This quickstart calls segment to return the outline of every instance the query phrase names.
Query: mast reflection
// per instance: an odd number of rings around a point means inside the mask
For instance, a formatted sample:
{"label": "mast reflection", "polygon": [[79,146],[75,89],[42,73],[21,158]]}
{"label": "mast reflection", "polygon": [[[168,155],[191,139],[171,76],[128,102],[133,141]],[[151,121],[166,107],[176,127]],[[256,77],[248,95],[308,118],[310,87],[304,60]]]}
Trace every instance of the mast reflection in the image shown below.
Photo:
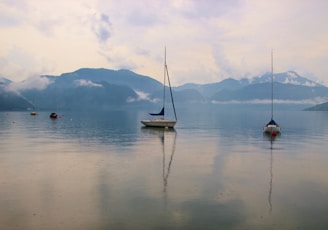
{"label": "mast reflection", "polygon": [[[162,171],[163,187],[163,191],[165,195],[166,196],[168,184],[168,180],[173,160],[175,152],[176,140],[177,133],[175,129],[168,129],[149,127],[142,127],[142,130],[150,133],[157,134],[161,141],[162,155]],[[167,159],[167,152],[169,152],[170,153]],[[167,140],[165,139],[168,138]]]}
{"label": "mast reflection", "polygon": [[168,182],[168,178],[170,173],[171,166],[173,161],[174,153],[175,155],[176,137],[176,132],[174,132],[174,137],[170,155],[169,158],[169,160],[167,168],[166,167],[166,159],[165,142],[165,135],[163,135],[162,143],[163,149],[162,154],[163,152],[163,173],[162,171],[163,183],[164,187],[163,188],[163,192],[166,193],[167,189]]}
{"label": "mast reflection", "polygon": [[269,210],[271,215],[272,211],[272,202],[271,198],[272,196],[273,180],[273,137],[271,137],[270,144],[270,176],[269,191],[268,200],[270,209]]}
{"label": "mast reflection", "polygon": [[273,148],[274,141],[281,135],[272,136],[274,135],[265,134],[265,136],[270,143],[270,171],[269,173],[270,177],[269,186],[269,190],[268,199],[269,209],[270,215],[272,212],[272,200],[273,182]]}

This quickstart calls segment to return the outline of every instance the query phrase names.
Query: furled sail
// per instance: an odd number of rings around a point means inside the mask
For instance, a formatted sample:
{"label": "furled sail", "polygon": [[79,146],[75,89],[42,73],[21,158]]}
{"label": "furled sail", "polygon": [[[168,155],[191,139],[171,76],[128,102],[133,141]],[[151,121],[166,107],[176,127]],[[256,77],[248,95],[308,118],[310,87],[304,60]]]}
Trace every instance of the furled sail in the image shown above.
{"label": "furled sail", "polygon": [[270,121],[266,126],[273,125],[277,126],[277,124],[272,118]]}
{"label": "furled sail", "polygon": [[164,106],[161,111],[158,113],[150,113],[150,115],[155,116],[164,116]]}

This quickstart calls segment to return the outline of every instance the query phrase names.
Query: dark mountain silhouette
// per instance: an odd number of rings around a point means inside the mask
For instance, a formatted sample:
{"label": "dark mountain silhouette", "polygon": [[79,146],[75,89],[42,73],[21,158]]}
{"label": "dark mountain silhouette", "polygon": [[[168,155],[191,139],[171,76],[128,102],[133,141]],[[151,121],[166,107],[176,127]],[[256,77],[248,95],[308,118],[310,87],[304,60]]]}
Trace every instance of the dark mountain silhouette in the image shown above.
{"label": "dark mountain silhouette", "polygon": [[61,87],[70,87],[76,83],[76,81],[81,80],[96,82],[106,82],[115,85],[126,86],[134,90],[146,92],[151,92],[156,91],[162,89],[162,84],[158,81],[154,79],[147,76],[137,74],[131,71],[127,70],[111,70],[102,68],[96,69],[86,68],[82,68],[78,70],[71,73],[64,73],[58,77],[46,75],[45,76],[55,80],[56,86]]}
{"label": "dark mountain silhouette", "polygon": [[[142,106],[148,108],[157,103],[162,103],[163,84],[160,82],[148,76],[140,75],[128,70],[116,70],[83,68],[70,73],[65,73],[58,76],[44,75],[39,77],[40,80],[46,80],[46,85],[40,88],[32,86],[26,87],[18,87],[16,93],[8,93],[10,87],[13,83],[5,79],[0,82],[1,89],[0,94],[1,99],[0,110],[6,110],[19,109],[23,110],[34,108],[41,110],[50,110],[55,111],[61,109],[79,110],[88,109],[114,109],[130,107],[138,107]],[[172,88],[175,101],[178,106],[201,103],[209,103],[238,101],[242,102],[254,100],[267,100],[271,99],[271,74],[269,73],[249,79],[244,78],[240,80],[229,78],[219,82],[208,84],[200,84],[190,83]],[[299,75],[292,71],[282,73],[278,73],[274,75],[274,99],[279,100],[291,101],[316,100],[319,98],[328,100],[328,88],[324,86]],[[24,81],[25,86],[29,84]]]}
{"label": "dark mountain silhouette", "polygon": [[106,82],[100,82],[95,84],[94,82],[95,86],[83,86],[67,87],[69,86],[62,87],[59,85],[53,84],[44,90],[28,90],[23,92],[26,98],[34,98],[33,102],[37,108],[41,109],[50,110],[54,110],[63,109],[68,110],[91,109],[114,109],[118,107],[126,104],[129,97],[133,98],[137,98],[136,94],[131,88],[124,86],[113,85]]}

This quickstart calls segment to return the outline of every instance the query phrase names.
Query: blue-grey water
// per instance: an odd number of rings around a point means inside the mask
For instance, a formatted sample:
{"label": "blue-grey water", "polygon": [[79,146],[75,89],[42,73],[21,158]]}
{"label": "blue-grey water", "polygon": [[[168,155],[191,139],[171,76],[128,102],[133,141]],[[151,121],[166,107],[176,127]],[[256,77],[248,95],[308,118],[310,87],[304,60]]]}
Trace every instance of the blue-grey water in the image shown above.
{"label": "blue-grey water", "polygon": [[328,229],[328,155],[327,151],[328,131],[328,113],[285,109],[275,112],[275,119],[282,127],[282,135],[272,139],[262,135],[262,127],[270,118],[270,112],[253,106],[239,109],[221,105],[178,109],[178,122],[174,130],[148,129],[141,127],[140,120],[146,117],[146,111],[96,111],[82,112],[56,111],[59,115],[58,120],[50,120],[48,112],[39,112],[39,116],[30,116],[28,112],[0,112],[0,229],[142,229]]}

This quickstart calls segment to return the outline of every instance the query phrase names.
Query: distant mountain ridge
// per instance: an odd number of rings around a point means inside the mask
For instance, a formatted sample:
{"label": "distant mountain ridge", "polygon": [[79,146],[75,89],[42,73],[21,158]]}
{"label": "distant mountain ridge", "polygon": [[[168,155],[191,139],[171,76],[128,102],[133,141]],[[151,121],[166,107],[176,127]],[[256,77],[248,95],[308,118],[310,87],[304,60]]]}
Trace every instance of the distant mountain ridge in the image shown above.
{"label": "distant mountain ridge", "polygon": [[321,103],[314,106],[309,107],[304,109],[306,111],[328,111],[328,102],[324,102],[326,103]]}
{"label": "distant mountain ridge", "polygon": [[[221,102],[237,101],[244,102],[252,100],[267,100],[271,99],[271,73],[266,73],[266,74],[249,79],[245,78],[238,80],[230,78],[224,80],[220,82],[200,85],[198,84],[185,84],[176,88],[176,90],[184,89],[193,89],[202,93],[206,99],[214,103]],[[274,100],[291,101],[299,102],[305,100],[309,101],[313,100],[328,100],[328,88],[321,84],[301,76],[292,70],[287,72],[274,74]]]}
{"label": "distant mountain ridge", "polygon": [[[320,84],[301,76],[295,72],[293,71],[289,71],[287,72],[274,74],[274,82],[276,82],[284,84],[289,84],[303,86],[313,87],[320,86],[324,86]],[[253,84],[260,83],[266,83],[271,81],[271,73],[267,73],[261,76],[255,77],[249,80],[249,83]]]}
{"label": "distant mountain ridge", "polygon": [[[11,104],[13,110],[22,110],[31,109],[50,110],[113,109],[138,106],[150,108],[162,101],[162,96],[163,84],[160,82],[150,77],[138,74],[128,70],[113,70],[101,68],[97,69],[87,68],[82,68],[70,73],[64,73],[58,76],[47,75],[43,75],[33,79],[28,79],[19,83],[14,83],[9,80],[4,78],[0,78],[0,85],[2,89],[0,92],[0,110],[11,110],[10,105],[8,108],[8,95],[4,93],[12,91]],[[238,80],[229,78],[219,82],[208,84],[201,84],[189,83],[179,86],[173,87],[174,98],[178,106],[181,105],[203,103],[220,103],[257,101],[261,100],[265,102],[271,99],[271,74],[269,73],[249,79],[245,78]],[[275,100],[291,102],[314,101],[319,100],[324,101],[328,101],[328,88],[318,83],[301,76],[292,70],[287,72],[274,74],[274,96]],[[21,101],[25,101],[18,106],[13,101],[13,97],[17,97]]]}
{"label": "distant mountain ridge", "polygon": [[66,73],[62,74],[58,77],[56,77],[49,75],[43,75],[52,79],[55,79],[57,84],[64,86],[68,86],[74,82],[72,81],[80,80],[82,79],[87,81],[98,82],[106,82],[115,85],[127,86],[135,90],[143,91],[148,92],[154,91],[162,89],[162,84],[156,80],[150,77],[142,75],[137,74],[129,70],[122,69],[120,70],[113,70],[101,68],[97,69],[87,68],[82,68],[78,70],[70,73]]}
{"label": "distant mountain ridge", "polygon": [[[205,93],[203,94],[213,94],[213,90],[219,91],[222,90],[237,90],[250,85],[258,84],[271,83],[271,73],[266,73],[266,74],[259,76],[254,77],[250,79],[246,78],[243,78],[239,80],[234,79],[230,78],[224,80],[220,82],[215,83],[203,84],[204,85],[189,83],[185,84],[181,86],[177,87],[177,89],[195,89]],[[313,81],[299,75],[293,71],[289,71],[287,72],[274,74],[274,82],[279,83],[293,85],[309,87],[326,87]]]}

